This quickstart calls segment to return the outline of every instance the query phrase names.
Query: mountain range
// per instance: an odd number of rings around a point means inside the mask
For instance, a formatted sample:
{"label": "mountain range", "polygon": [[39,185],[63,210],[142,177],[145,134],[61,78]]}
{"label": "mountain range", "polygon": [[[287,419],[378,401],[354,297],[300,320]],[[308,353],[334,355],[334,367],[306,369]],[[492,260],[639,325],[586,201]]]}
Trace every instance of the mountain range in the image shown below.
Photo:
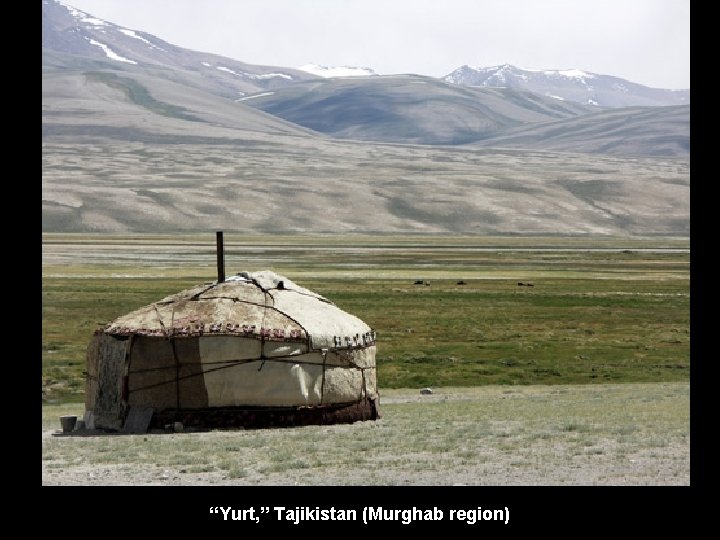
{"label": "mountain range", "polygon": [[294,69],[252,65],[217,55],[193,51],[176,46],[145,32],[132,30],[98,18],[54,0],[42,0],[42,40],[43,68],[71,68],[86,69],[109,68],[156,76],[232,99],[253,92],[286,86],[295,82],[316,78],[305,71]]}
{"label": "mountain range", "polygon": [[[222,227],[227,230],[315,232],[426,232],[608,234],[687,234],[689,228],[689,105],[661,105],[661,95],[689,99],[679,91],[643,92],[625,80],[625,98],[646,100],[626,107],[611,101],[606,76],[541,72],[544,78],[526,76],[533,87],[511,84],[511,65],[502,70],[506,84],[493,86],[491,79],[437,78],[418,75],[376,75],[371,69],[309,65],[298,68],[253,65],[225,57],[180,48],[146,32],[125,28],[52,0],[43,0],[42,42],[43,96],[43,229],[49,231],[177,231]],[[563,76],[573,93],[581,78],[594,89],[576,100],[561,95]]]}
{"label": "mountain range", "polygon": [[242,102],[299,125],[337,138],[384,142],[458,145],[482,140],[502,132],[505,128],[554,120],[570,118],[596,111],[595,108],[569,102],[562,102],[533,93],[505,88],[466,88],[454,86],[430,77],[408,75],[404,76],[378,76],[364,79],[346,78],[304,82],[270,92],[264,92],[242,98]]}
{"label": "mountain range", "polygon": [[558,70],[547,70],[520,68],[506,64],[492,67],[472,67],[463,65],[444,77],[444,81],[454,84],[476,87],[505,87],[529,91],[560,100],[566,100],[603,107],[656,106],[685,105],[690,104],[690,91],[686,89],[678,90],[652,88],[613,76],[593,73],[576,69]]}

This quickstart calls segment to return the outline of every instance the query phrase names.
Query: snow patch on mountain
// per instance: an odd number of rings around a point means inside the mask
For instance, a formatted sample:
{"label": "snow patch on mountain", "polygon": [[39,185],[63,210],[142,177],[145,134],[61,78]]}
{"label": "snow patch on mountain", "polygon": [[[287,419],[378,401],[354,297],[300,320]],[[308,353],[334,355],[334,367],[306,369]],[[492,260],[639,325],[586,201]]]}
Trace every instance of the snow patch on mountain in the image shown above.
{"label": "snow patch on mountain", "polygon": [[141,36],[140,36],[132,30],[122,28],[118,30],[125,35],[139,40],[144,42],[150,45],[154,45],[151,42]]}
{"label": "snow patch on mountain", "polygon": [[109,47],[107,45],[92,39],[86,37],[87,40],[93,45],[100,47],[105,53],[107,57],[113,60],[133,64],[137,64],[137,62],[126,58],[121,56],[116,53]]}
{"label": "snow patch on mountain", "polygon": [[85,22],[90,24],[93,26],[97,27],[108,26],[108,24],[104,21],[91,17],[85,17],[81,19],[80,18],[81,22]]}
{"label": "snow patch on mountain", "polygon": [[583,82],[587,79],[593,79],[597,77],[594,74],[577,69],[555,70],[540,69],[521,67],[517,67],[507,64],[488,67],[480,67],[466,66],[470,69],[479,73],[494,73],[490,76],[500,80],[505,80],[509,74],[516,78],[524,81],[528,81],[530,77],[526,74],[540,74],[552,77],[562,77],[576,79]]}
{"label": "snow patch on mountain", "polygon": [[118,31],[127,36],[141,41],[147,44],[152,48],[165,52],[166,50],[156,45],[145,38],[137,34],[135,31],[124,28],[119,28]]}
{"label": "snow patch on mountain", "polygon": [[572,78],[583,79],[593,79],[597,77],[593,74],[579,70],[572,69],[570,70],[545,70],[544,73],[550,75],[559,75]]}
{"label": "snow patch on mountain", "polygon": [[607,107],[648,106],[662,106],[686,104],[690,102],[689,90],[681,90],[679,94],[666,89],[652,88],[613,76],[593,73],[578,69],[541,69],[513,66],[509,64],[487,67],[474,67],[463,65],[441,79],[448,83],[478,87],[503,87],[516,88],[570,101]]}
{"label": "snow patch on mountain", "polygon": [[551,70],[522,67],[518,67],[517,69],[523,71],[535,73],[542,73],[551,76],[559,76],[580,79],[592,79],[596,78],[596,75],[591,73],[576,69],[558,70]]}
{"label": "snow patch on mountain", "polygon": [[324,78],[343,77],[373,76],[377,75],[372,69],[365,67],[337,66],[325,66],[314,64],[307,64],[296,68],[302,71]]}
{"label": "snow patch on mountain", "polygon": [[216,68],[217,70],[226,72],[230,73],[239,77],[241,77],[243,76],[233,70],[224,66],[217,66]]}
{"label": "snow patch on mountain", "polygon": [[[292,80],[292,76],[287,74],[279,73],[255,74],[244,72],[239,73],[225,66],[216,66],[216,69],[222,71],[230,73],[239,77],[254,79],[258,80],[276,78],[283,78],[287,79]],[[203,65],[209,65],[207,64],[203,62]]]}
{"label": "snow patch on mountain", "polygon": [[271,96],[275,94],[275,92],[264,92],[262,93],[240,98],[235,100],[237,102],[244,101],[250,99],[267,96]]}
{"label": "snow patch on mountain", "polygon": [[287,74],[281,73],[254,74],[245,73],[249,78],[256,79],[261,79],[282,78],[292,80],[292,76]]}
{"label": "snow patch on mountain", "polygon": [[86,13],[76,9],[73,7],[64,3],[65,2],[58,2],[68,9],[72,16],[79,20],[81,22],[85,22],[97,27],[108,26],[107,22],[93,17]]}

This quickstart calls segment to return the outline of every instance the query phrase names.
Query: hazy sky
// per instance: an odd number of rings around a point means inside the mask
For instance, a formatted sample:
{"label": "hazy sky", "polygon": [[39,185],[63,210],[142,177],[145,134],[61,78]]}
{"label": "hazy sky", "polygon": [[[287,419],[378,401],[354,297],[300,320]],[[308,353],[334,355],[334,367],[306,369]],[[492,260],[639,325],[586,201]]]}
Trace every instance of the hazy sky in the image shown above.
{"label": "hazy sky", "polygon": [[62,2],[128,28],[146,31],[178,46],[224,55],[247,63],[291,67],[307,64],[366,66],[381,74],[412,73],[435,76],[446,75],[461,65],[488,66],[507,63],[522,67],[557,69],[578,69],[617,76],[649,86],[665,88],[690,88],[690,0],[66,0]]}

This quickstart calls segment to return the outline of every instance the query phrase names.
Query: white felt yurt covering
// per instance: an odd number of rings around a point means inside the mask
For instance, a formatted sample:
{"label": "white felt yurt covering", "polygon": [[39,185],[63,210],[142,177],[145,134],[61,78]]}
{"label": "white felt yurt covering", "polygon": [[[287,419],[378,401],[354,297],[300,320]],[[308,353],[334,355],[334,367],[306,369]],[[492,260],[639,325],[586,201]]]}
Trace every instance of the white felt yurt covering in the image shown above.
{"label": "white felt yurt covering", "polygon": [[377,418],[378,393],[375,364],[375,332],[364,322],[340,309],[327,299],[270,271],[237,274],[220,283],[215,282],[198,285],[122,316],[95,333],[88,349],[88,374],[86,408],[91,411],[96,428],[121,429],[131,410],[152,411],[155,424],[179,419],[200,426],[222,425],[239,426],[290,425],[300,423],[323,423]]}

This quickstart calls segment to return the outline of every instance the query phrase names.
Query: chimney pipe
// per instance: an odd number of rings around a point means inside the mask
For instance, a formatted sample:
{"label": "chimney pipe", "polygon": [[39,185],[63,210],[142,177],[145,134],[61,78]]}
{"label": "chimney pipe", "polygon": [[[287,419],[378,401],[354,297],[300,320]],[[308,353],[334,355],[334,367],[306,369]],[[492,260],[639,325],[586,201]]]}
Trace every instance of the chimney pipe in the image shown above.
{"label": "chimney pipe", "polygon": [[225,282],[225,270],[224,255],[223,232],[218,230],[216,233],[217,257],[217,266],[218,284]]}

